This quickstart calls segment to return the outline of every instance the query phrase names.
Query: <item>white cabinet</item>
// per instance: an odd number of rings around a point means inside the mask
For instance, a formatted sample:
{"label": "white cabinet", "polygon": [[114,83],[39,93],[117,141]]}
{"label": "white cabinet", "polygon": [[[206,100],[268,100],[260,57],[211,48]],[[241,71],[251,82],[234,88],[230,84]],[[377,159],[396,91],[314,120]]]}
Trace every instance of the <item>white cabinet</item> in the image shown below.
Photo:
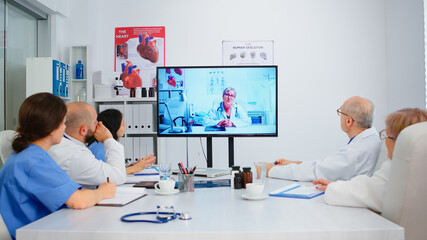
{"label": "white cabinet", "polygon": [[[84,45],[79,46],[70,46],[70,58],[69,62],[71,70],[70,73],[70,83],[71,91],[70,95],[71,101],[76,101],[87,102],[91,103],[93,97],[92,84],[92,79],[91,56],[91,47]],[[83,66],[83,79],[76,79],[76,65],[80,59]]]}
{"label": "white cabinet", "polygon": [[59,61],[49,57],[37,57],[33,58],[26,58],[26,97],[41,92],[49,92],[61,97],[68,100],[69,94],[69,74],[70,68],[68,64]]}
{"label": "white cabinet", "polygon": [[156,97],[151,98],[123,98],[101,99],[94,99],[94,102],[97,107],[98,113],[108,109],[115,109],[120,110],[124,118],[124,122],[126,123],[126,132],[124,138],[119,140],[124,145],[125,153],[125,163],[136,162],[139,158],[143,158],[147,155],[153,153],[157,157],[157,138],[156,119],[154,115],[157,106]]}

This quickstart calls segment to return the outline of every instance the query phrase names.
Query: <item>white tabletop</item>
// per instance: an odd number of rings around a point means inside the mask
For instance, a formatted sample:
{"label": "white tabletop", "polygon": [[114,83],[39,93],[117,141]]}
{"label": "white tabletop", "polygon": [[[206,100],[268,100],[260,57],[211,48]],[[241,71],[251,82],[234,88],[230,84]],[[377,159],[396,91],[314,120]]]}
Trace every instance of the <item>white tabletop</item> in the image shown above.
{"label": "white tabletop", "polygon": [[[194,239],[246,239],[337,239],[341,240],[350,239],[404,239],[404,233],[403,228],[389,221],[381,216],[366,209],[330,206],[324,202],[323,195],[312,199],[300,199],[272,197],[259,201],[244,200],[241,196],[246,190],[235,190],[227,187],[223,188],[197,188],[195,192],[164,196],[156,195],[153,190],[148,190],[148,196],[123,207],[103,207],[97,206],[83,210],[63,209],[17,230],[17,240],[36,239],[89,239],[93,240],[124,239],[181,239],[185,240]],[[174,206],[177,212],[190,212],[193,219],[186,221],[177,219],[164,224],[142,223],[127,223],[119,221],[122,215],[136,212],[155,211],[157,205]],[[284,180],[267,179],[265,193],[269,192],[292,183]],[[153,219],[153,215],[143,217]]]}

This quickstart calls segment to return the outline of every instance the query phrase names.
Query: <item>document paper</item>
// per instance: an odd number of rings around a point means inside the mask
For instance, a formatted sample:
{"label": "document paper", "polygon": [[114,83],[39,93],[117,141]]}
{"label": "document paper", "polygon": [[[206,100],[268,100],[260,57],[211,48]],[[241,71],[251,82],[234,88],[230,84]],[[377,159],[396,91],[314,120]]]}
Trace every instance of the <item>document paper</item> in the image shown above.
{"label": "document paper", "polygon": [[98,206],[123,206],[127,204],[145,196],[146,196],[146,189],[144,188],[135,188],[123,186],[119,186],[118,188],[117,186],[115,197],[111,199],[104,199],[97,203]]}

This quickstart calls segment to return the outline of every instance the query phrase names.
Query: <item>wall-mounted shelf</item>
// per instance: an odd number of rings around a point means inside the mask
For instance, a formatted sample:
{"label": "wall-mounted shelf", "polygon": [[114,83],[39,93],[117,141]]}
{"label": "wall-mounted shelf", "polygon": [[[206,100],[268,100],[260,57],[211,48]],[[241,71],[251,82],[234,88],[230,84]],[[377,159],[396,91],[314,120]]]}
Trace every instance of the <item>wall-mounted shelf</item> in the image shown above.
{"label": "wall-mounted shelf", "polygon": [[119,97],[115,98],[96,98],[92,100],[97,103],[106,102],[155,102],[158,100],[154,97],[136,98],[128,98],[130,97],[122,98]]}
{"label": "wall-mounted shelf", "polygon": [[[85,45],[77,45],[70,47],[70,58],[69,62],[71,70],[70,78],[71,82],[71,93],[70,95],[71,101],[82,101],[82,96],[78,96],[84,92],[86,96],[85,102],[91,103],[93,97],[92,84],[91,58],[90,46]],[[80,60],[84,66],[83,73],[83,79],[76,79],[76,63]]]}

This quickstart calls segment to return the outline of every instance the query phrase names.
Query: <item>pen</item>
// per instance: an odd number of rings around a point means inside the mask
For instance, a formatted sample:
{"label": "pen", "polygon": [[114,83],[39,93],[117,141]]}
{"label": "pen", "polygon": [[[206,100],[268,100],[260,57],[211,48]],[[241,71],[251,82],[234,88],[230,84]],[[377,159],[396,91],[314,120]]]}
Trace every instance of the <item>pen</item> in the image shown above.
{"label": "pen", "polygon": [[107,177],[107,183],[109,183],[109,177]]}
{"label": "pen", "polygon": [[195,171],[197,167],[197,164],[192,170],[191,174],[193,174]]}
{"label": "pen", "polygon": [[184,174],[187,174],[187,172],[183,165],[182,161],[180,164],[181,164]]}

